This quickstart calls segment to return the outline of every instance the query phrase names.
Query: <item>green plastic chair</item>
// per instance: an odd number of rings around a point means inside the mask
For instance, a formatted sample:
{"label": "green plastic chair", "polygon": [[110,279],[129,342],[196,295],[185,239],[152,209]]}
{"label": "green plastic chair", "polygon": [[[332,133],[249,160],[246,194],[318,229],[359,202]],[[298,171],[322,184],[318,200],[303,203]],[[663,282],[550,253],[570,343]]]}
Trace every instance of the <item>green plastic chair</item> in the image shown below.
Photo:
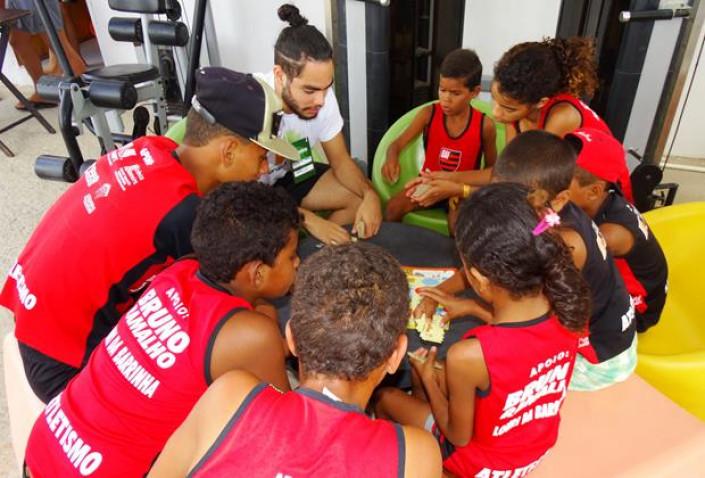
{"label": "green plastic chair", "polygon": [[[394,184],[388,184],[380,172],[385,161],[388,147],[404,130],[411,122],[419,110],[434,101],[419,106],[411,110],[398,119],[387,131],[378,145],[373,161],[372,182],[384,205],[388,202],[391,197],[403,189],[404,184],[419,174],[419,165],[423,163],[424,147],[421,135],[409,143],[401,152],[399,156],[401,171],[399,180]],[[430,229],[448,236],[447,214],[441,208],[435,208],[411,212],[405,215],[403,219],[404,223],[418,226]],[[496,142],[498,154],[505,146],[505,130],[504,125],[496,123]],[[491,104],[474,98],[471,103],[473,107],[491,117]]]}
{"label": "green plastic chair", "polygon": [[171,139],[175,142],[180,144],[183,140],[185,134],[186,124],[186,116],[177,122],[172,125],[167,131],[164,136],[165,136]]}

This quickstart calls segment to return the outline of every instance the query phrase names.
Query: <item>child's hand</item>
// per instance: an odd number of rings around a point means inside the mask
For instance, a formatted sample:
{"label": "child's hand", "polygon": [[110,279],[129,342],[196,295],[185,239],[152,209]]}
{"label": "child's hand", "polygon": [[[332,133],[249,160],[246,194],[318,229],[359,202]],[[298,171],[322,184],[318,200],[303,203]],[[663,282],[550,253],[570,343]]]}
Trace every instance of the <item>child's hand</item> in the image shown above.
{"label": "child's hand", "polygon": [[397,156],[388,156],[383,166],[381,171],[383,177],[387,183],[391,184],[395,184],[399,180],[400,172],[400,164]]}
{"label": "child's hand", "polygon": [[462,184],[443,179],[431,179],[423,178],[429,187],[423,194],[415,195],[411,196],[412,201],[418,204],[422,207],[429,207],[442,200],[455,196],[460,196],[463,192],[463,188]]}
{"label": "child's hand", "polygon": [[424,382],[431,380],[435,380],[436,370],[442,369],[442,366],[436,362],[437,349],[435,346],[428,349],[420,348],[408,354],[410,360],[409,360],[414,370]]}
{"label": "child's hand", "polygon": [[445,313],[441,317],[441,324],[444,325],[453,319],[470,314],[475,302],[471,299],[465,299],[454,296],[434,287],[420,288],[416,291],[425,298],[421,300],[429,299],[439,304],[445,309]]}
{"label": "child's hand", "polygon": [[347,243],[351,241],[350,236],[344,228],[333,222],[327,220],[313,213],[310,213],[305,216],[304,226],[308,232],[320,241],[328,245],[339,245]]}
{"label": "child's hand", "polygon": [[[438,303],[433,299],[425,295],[413,311],[413,317],[417,319],[423,316],[425,316],[429,318],[433,316],[436,310]],[[416,290],[420,291],[421,289]]]}

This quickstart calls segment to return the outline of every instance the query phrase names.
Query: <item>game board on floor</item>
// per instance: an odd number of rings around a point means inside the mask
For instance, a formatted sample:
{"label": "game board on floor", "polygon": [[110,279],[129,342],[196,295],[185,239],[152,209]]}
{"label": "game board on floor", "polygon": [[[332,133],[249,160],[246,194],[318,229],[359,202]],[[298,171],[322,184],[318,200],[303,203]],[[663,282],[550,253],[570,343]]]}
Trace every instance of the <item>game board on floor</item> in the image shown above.
{"label": "game board on floor", "polygon": [[432,268],[410,267],[402,267],[405,273],[409,284],[410,304],[410,314],[406,328],[413,329],[418,331],[422,340],[437,343],[442,343],[446,331],[449,325],[441,326],[441,314],[443,310],[439,305],[436,310],[429,325],[425,317],[421,317],[419,320],[415,319],[411,313],[421,301],[421,297],[415,290],[422,287],[433,287],[438,285],[449,278],[454,274],[455,269],[449,268]]}

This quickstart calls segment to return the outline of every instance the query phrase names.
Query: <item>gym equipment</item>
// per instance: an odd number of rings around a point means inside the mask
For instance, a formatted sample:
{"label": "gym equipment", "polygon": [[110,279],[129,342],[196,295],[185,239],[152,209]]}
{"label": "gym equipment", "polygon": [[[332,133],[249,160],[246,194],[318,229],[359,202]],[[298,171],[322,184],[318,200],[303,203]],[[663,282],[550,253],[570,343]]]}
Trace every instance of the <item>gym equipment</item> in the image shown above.
{"label": "gym equipment", "polygon": [[[421,135],[413,140],[400,152],[399,157],[401,169],[399,180],[393,185],[388,184],[382,176],[381,171],[385,161],[388,147],[403,131],[412,121],[419,109],[434,102],[430,102],[412,109],[397,120],[387,131],[382,138],[375,152],[372,168],[372,182],[384,205],[395,194],[403,189],[405,183],[417,176],[424,157],[424,147]],[[435,208],[417,211],[405,215],[403,222],[409,224],[427,228],[448,236],[447,215],[442,209]],[[503,124],[495,123],[497,131],[496,138],[497,149],[498,153],[503,149],[505,142],[505,129]],[[489,103],[474,98],[471,105],[491,118],[491,107]]]}
{"label": "gym equipment", "polygon": [[644,216],[663,249],[669,268],[667,301],[659,322],[638,337],[638,362],[636,371],[639,375],[674,401],[705,421],[705,324],[702,319],[702,311],[705,307],[705,296],[702,292],[702,271],[705,266],[705,243],[702,239],[705,235],[705,201],[660,208],[648,212]]}
{"label": "gym equipment", "polygon": [[[87,165],[76,140],[84,126],[97,136],[103,154],[146,133],[150,115],[144,106],[138,106],[133,112],[134,128],[131,134],[122,133],[124,128],[118,112],[133,109],[139,102],[151,106],[155,116],[154,131],[158,134],[167,129],[165,82],[166,66],[160,69],[160,46],[174,48],[187,46],[189,38],[188,29],[183,23],[175,21],[181,16],[181,8],[177,0],[109,0],[110,9],[122,12],[140,13],[140,18],[111,18],[109,25],[110,36],[117,41],[128,41],[142,47],[144,63],[113,65],[90,70],[79,77],[74,75],[52,24],[48,17],[44,0],[35,0],[35,4],[45,27],[51,43],[63,70],[67,74],[65,78],[44,76],[38,81],[37,90],[42,97],[59,102],[59,123],[61,132],[68,151],[68,157],[45,155],[38,156],[35,165],[35,173],[41,178],[74,182]],[[155,21],[154,15],[165,14],[170,21]]]}

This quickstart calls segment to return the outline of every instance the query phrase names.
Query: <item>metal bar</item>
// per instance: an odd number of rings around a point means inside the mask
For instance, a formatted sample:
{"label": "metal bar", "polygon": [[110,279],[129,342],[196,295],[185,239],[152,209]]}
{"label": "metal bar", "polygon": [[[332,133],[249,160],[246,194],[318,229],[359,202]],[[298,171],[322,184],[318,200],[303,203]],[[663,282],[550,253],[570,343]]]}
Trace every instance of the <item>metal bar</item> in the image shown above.
{"label": "metal bar", "polygon": [[343,122],[343,134],[348,150],[351,151],[349,90],[348,65],[348,49],[346,19],[346,0],[331,0],[332,33],[333,41],[333,56],[336,74],[334,77],[335,85],[335,92]]}
{"label": "metal bar", "polygon": [[195,83],[196,71],[200,65],[200,57],[205,19],[206,4],[207,0],[197,0],[194,6],[193,25],[189,46],[189,59],[188,78],[184,90],[184,105],[186,110],[190,109],[192,97],[195,91]]}
{"label": "metal bar", "polygon": [[8,157],[15,157],[15,155],[12,150],[1,141],[0,142],[0,150]]}
{"label": "metal bar", "polygon": [[5,126],[0,129],[0,134],[1,134],[29,120],[33,118],[32,114],[21,117],[20,119],[19,119]]}
{"label": "metal bar", "polygon": [[62,45],[61,44],[56,29],[51,21],[45,4],[45,0],[34,0],[34,3],[49,39],[51,46],[55,53],[62,69],[66,77],[74,77],[75,73],[72,69]]}
{"label": "metal bar", "polygon": [[35,117],[46,130],[48,132],[52,134],[57,133],[54,129],[43,116],[35,107],[7,78],[4,74],[0,73],[0,80],[13,94],[17,99],[21,101],[30,114],[30,117]]}
{"label": "metal bar", "polygon": [[705,11],[700,0],[694,0],[692,6],[692,14],[690,18],[684,20],[676,51],[674,53],[669,73],[664,84],[663,92],[656,113],[644,154],[645,161],[649,164],[660,164],[674,118],[678,109],[678,105],[687,77],[689,68],[683,68],[684,65],[689,65],[694,56],[699,45],[698,37],[705,20]]}
{"label": "metal bar", "polygon": [[701,173],[705,173],[705,167],[695,166],[684,165],[671,163],[666,163],[668,164],[662,162],[660,166],[665,169],[670,169],[683,171],[690,172]]}
{"label": "metal bar", "polygon": [[216,66],[222,66],[217,37],[215,33],[215,25],[212,10],[210,3],[206,1],[206,8],[204,20],[204,32],[207,52],[208,54],[209,65]]}
{"label": "metal bar", "polygon": [[677,9],[664,9],[641,11],[636,12],[626,11],[619,12],[619,21],[622,23],[637,21],[669,20],[678,17],[688,17],[690,13],[690,8],[681,8]]}

